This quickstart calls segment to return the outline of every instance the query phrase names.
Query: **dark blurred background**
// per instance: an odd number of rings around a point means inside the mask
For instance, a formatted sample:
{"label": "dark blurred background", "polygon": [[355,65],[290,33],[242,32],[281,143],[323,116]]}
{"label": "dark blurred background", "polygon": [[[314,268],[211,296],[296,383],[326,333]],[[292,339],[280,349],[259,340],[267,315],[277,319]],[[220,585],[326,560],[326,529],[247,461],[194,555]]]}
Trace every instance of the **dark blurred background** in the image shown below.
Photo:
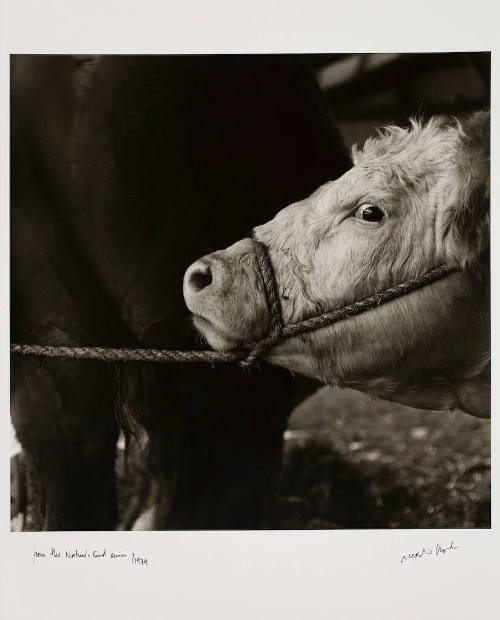
{"label": "dark blurred background", "polygon": [[402,54],[397,53],[312,55],[304,59],[314,70],[321,88],[330,102],[347,144],[362,142],[373,133],[374,127],[390,123],[403,124],[408,117],[442,114],[460,117],[473,110],[489,107],[490,95],[490,52],[485,52],[456,53]]}

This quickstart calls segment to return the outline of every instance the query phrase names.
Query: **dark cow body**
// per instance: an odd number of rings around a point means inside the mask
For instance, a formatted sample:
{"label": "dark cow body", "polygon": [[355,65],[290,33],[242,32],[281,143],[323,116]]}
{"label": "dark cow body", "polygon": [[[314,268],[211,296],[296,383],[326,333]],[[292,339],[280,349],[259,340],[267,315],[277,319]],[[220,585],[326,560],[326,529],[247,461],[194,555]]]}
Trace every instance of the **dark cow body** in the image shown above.
{"label": "dark cow body", "polygon": [[[71,57],[15,56],[12,62],[12,341],[47,344],[161,347],[191,349],[196,346],[182,298],[182,276],[186,267],[199,256],[244,235],[253,223],[267,220],[273,212],[342,173],[349,165],[338,133],[312,81],[296,59],[280,57]],[[43,529],[113,529],[117,521],[114,463],[120,418],[135,419],[151,433],[151,469],[159,479],[163,504],[156,525],[162,528],[261,528],[266,502],[280,454],[282,435],[298,386],[286,372],[268,367],[247,374],[235,367],[135,365],[117,368],[101,362],[66,361],[12,357],[12,406],[14,427],[39,485]],[[115,415],[117,384],[120,388],[120,415]]]}

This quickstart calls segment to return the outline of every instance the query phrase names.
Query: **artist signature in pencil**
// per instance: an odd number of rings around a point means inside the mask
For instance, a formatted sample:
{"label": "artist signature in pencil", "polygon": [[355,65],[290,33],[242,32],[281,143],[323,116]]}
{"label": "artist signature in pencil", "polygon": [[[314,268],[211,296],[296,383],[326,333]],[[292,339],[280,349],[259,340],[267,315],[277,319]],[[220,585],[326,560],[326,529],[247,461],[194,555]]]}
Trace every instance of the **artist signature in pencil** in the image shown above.
{"label": "artist signature in pencil", "polygon": [[408,560],[421,558],[428,555],[433,556],[441,556],[452,550],[460,549],[452,541],[450,545],[446,547],[442,547],[439,543],[433,548],[423,547],[419,550],[415,552],[404,554],[401,558],[400,563],[406,562]]}

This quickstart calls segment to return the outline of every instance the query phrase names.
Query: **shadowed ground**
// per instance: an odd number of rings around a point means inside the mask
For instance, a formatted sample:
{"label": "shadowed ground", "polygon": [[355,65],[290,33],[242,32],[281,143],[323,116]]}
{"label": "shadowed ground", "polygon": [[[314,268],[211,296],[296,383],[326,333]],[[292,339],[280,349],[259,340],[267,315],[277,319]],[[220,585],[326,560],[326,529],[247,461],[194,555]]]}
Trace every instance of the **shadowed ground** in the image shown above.
{"label": "shadowed ground", "polygon": [[[297,407],[290,418],[277,488],[266,526],[275,529],[384,528],[490,528],[490,423],[461,413],[446,414],[410,409],[399,405],[372,399],[356,391],[324,388]],[[136,447],[132,446],[128,475],[124,466],[124,451],[119,448],[117,462],[121,522],[128,530],[138,516],[158,501],[158,489],[151,487],[147,469],[143,466]],[[30,509],[24,529],[30,529]],[[20,529],[22,525],[13,523],[13,529]]]}
{"label": "shadowed ground", "polygon": [[324,388],[299,406],[290,419],[274,510],[268,526],[276,528],[345,528],[381,527],[402,528],[457,528],[490,527],[490,423],[461,413],[446,414],[410,409],[399,405],[373,399],[355,391]]}

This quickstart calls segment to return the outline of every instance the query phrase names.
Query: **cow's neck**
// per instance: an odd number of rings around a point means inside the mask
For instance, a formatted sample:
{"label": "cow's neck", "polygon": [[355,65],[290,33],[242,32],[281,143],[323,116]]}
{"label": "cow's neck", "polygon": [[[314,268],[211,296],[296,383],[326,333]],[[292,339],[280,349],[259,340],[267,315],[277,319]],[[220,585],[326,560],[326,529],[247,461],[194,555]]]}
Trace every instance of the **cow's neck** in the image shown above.
{"label": "cow's neck", "polygon": [[396,402],[413,408],[443,411],[458,409],[477,417],[490,418],[490,374],[489,365],[478,376],[455,382],[440,378],[432,378],[424,379],[420,382],[410,381],[406,383],[400,382],[393,377],[380,377],[366,381],[342,381],[339,385],[358,390],[381,399]]}
{"label": "cow's neck", "polygon": [[[358,374],[353,366],[353,372],[340,373],[340,382],[383,399],[399,402],[412,407],[436,410],[447,410],[460,409],[475,416],[490,417],[490,355],[488,282],[486,277],[478,279],[457,273],[446,280],[431,285],[427,291],[417,292],[413,299],[421,294],[423,301],[419,300],[413,316],[411,306],[407,306],[408,322],[401,318],[401,309],[389,321],[393,334],[386,330],[387,345],[382,343],[368,372]],[[393,345],[407,342],[409,353],[401,356]],[[365,318],[368,322],[375,317],[368,312]],[[371,339],[371,349],[377,349],[377,344]],[[370,350],[364,352],[369,357]],[[434,292],[437,299],[433,301]]]}
{"label": "cow's neck", "polygon": [[488,275],[486,265],[483,271],[457,273],[385,305],[328,327],[284,343],[270,356],[272,361],[295,372],[315,377],[324,383],[350,387],[386,400],[395,401],[412,407],[433,410],[452,410],[457,408],[479,417],[489,417],[489,357],[490,351]]}

